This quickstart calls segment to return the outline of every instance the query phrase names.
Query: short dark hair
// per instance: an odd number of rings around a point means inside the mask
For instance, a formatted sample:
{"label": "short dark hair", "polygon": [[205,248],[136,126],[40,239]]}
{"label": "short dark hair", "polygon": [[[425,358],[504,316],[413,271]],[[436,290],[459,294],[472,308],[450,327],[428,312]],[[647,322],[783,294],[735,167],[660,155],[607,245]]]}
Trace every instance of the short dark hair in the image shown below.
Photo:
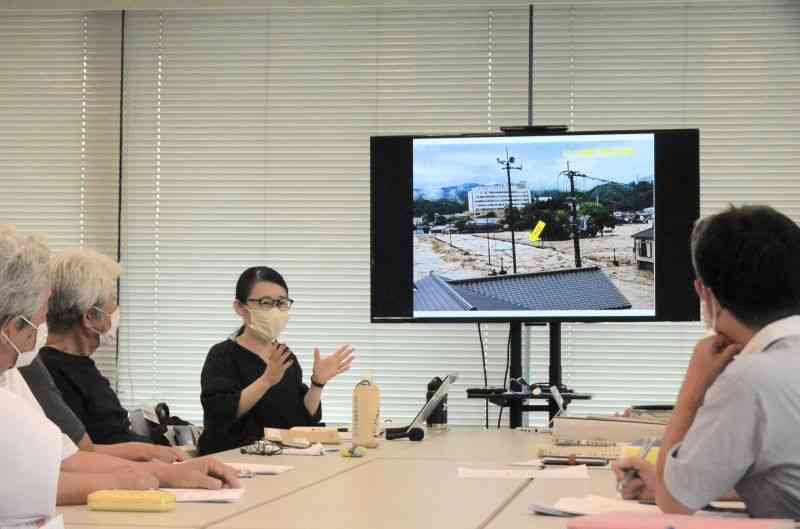
{"label": "short dark hair", "polygon": [[748,327],[758,329],[776,320],[800,313],[800,227],[787,216],[768,206],[729,207],[725,211],[712,215],[697,222],[692,233],[691,250],[695,273],[705,286],[710,288],[720,304]]}
{"label": "short dark hair", "polygon": [[288,294],[289,290],[286,282],[279,272],[273,269],[265,266],[247,268],[240,276],[237,282],[235,295],[237,300],[242,304],[246,304],[252,290],[256,283],[261,282],[267,282],[276,284],[282,287]]}

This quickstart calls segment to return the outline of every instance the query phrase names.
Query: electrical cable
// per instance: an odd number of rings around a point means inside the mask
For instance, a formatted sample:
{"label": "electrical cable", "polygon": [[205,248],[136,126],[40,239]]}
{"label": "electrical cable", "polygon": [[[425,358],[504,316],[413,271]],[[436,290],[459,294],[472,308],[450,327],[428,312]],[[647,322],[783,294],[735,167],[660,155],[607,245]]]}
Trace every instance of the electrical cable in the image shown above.
{"label": "electrical cable", "polygon": [[[484,387],[488,387],[488,378],[486,364],[486,360],[484,343],[482,335],[481,325],[478,321],[477,326],[479,339],[480,343],[483,368]],[[488,406],[489,402],[487,398],[485,401],[485,427],[488,431],[489,425],[489,419]]]}
{"label": "electrical cable", "polygon": [[[511,323],[509,321],[509,329],[507,341],[506,360],[506,364],[504,374],[503,383],[503,387],[507,388],[510,365],[510,350],[512,335],[511,327]],[[498,416],[497,428],[499,429],[501,426],[501,424],[504,406],[500,406],[500,410]]]}

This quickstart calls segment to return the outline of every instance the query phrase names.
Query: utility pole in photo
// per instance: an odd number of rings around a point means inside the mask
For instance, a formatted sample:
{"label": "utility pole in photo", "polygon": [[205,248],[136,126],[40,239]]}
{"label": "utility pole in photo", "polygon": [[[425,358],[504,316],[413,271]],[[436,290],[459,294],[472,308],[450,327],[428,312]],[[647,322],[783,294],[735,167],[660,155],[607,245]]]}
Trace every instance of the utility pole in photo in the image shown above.
{"label": "utility pole in photo", "polygon": [[575,186],[575,176],[587,176],[582,173],[570,170],[569,162],[567,162],[567,170],[560,173],[560,174],[568,177],[570,184],[571,217],[571,223],[573,239],[575,266],[577,269],[582,267],[580,248],[580,235],[577,220],[577,200]]}
{"label": "utility pole in photo", "polygon": [[[610,180],[590,176],[578,171],[571,170],[568,160],[567,162],[567,170],[559,172],[560,175],[569,178],[570,185],[571,219],[573,239],[575,266],[577,269],[582,267],[580,247],[580,232],[578,228],[577,209],[577,199],[575,185],[575,177],[583,178],[609,184],[619,184]],[[599,205],[599,192],[596,196]]]}
{"label": "utility pole in photo", "polygon": [[491,269],[491,239],[489,231],[489,219],[488,214],[485,218],[486,222],[485,228],[485,232],[487,241],[487,250],[488,264]]}
{"label": "utility pole in photo", "polygon": [[508,151],[506,148],[506,159],[504,160],[498,157],[497,162],[505,169],[507,176],[509,213],[508,217],[511,232],[512,254],[513,266],[512,270],[515,275],[517,272],[516,259],[515,242],[514,221],[515,219],[513,201],[511,179],[510,174],[511,170],[522,170],[522,166],[521,164],[517,167],[512,166],[515,162],[515,158],[508,155]]}

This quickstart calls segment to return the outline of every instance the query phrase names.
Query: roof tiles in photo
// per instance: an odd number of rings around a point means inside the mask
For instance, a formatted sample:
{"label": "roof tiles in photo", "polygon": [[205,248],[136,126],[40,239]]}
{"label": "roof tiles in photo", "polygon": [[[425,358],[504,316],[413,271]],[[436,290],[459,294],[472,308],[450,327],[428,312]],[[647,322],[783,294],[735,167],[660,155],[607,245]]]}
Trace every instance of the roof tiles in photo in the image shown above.
{"label": "roof tiles in photo", "polygon": [[494,276],[470,279],[451,280],[432,274],[415,283],[414,302],[414,311],[524,310],[607,310],[631,308],[631,304],[598,266],[538,273]]}

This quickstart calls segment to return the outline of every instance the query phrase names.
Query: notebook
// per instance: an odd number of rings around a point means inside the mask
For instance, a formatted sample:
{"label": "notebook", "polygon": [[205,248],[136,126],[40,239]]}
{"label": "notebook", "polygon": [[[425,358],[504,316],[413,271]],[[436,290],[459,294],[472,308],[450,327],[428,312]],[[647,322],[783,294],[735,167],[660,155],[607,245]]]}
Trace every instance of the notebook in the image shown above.
{"label": "notebook", "polygon": [[678,529],[792,529],[796,526],[792,520],[778,519],[761,519],[739,518],[662,514],[612,513],[581,517],[570,520],[567,524],[568,529],[663,529],[667,528]]}

